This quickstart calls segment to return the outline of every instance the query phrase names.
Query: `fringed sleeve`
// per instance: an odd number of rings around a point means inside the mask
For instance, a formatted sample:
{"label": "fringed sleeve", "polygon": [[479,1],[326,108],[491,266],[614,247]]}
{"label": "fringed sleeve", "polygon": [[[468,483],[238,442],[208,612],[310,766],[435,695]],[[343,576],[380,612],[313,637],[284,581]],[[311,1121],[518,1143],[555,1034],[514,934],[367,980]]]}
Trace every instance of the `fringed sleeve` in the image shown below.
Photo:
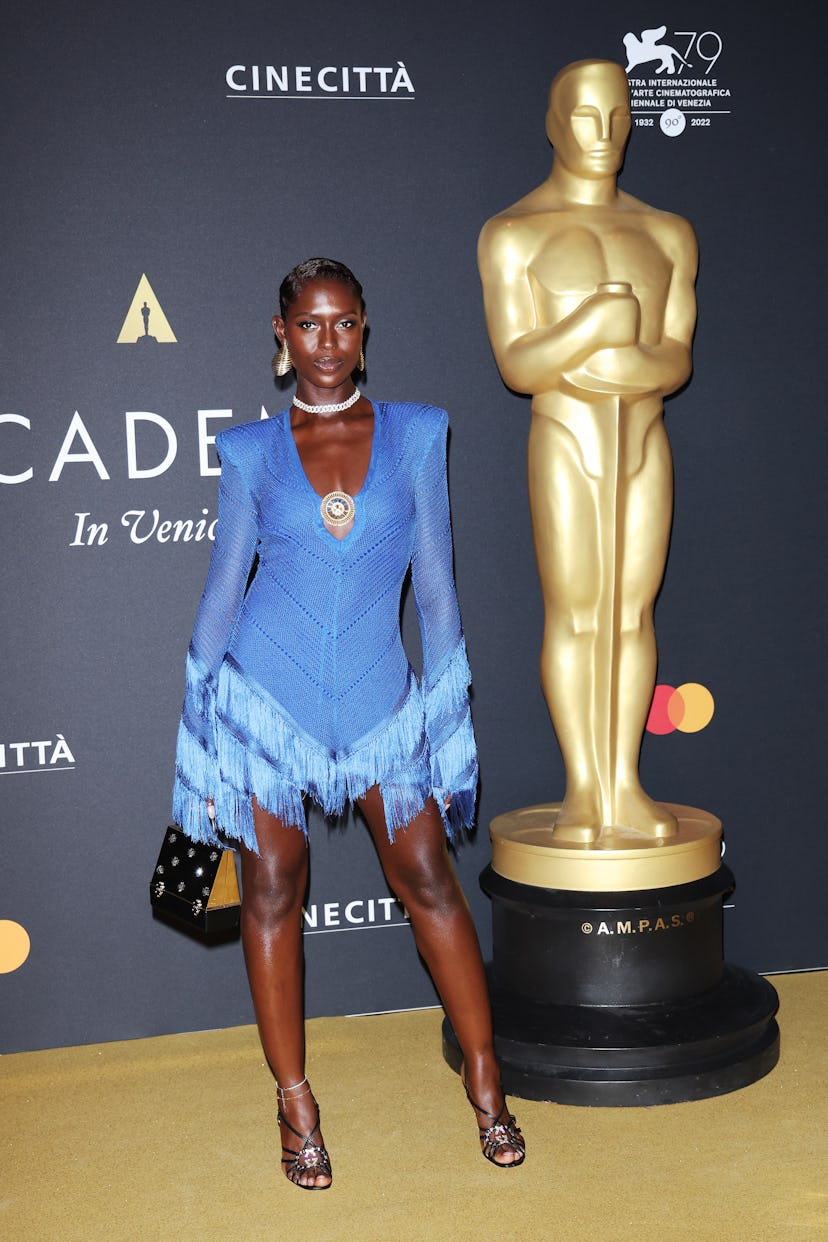
{"label": "fringed sleeve", "polygon": [[426,729],[430,751],[432,791],[445,821],[449,836],[473,824],[478,772],[477,757],[468,696],[470,677],[454,581],[451,528],[446,471],[447,415],[440,410],[439,423],[420,470],[415,489],[415,526],[412,559],[412,580],[423,645],[423,689]]}
{"label": "fringed sleeve", "polygon": [[215,733],[215,704],[218,672],[240,612],[256,549],[258,525],[254,504],[240,467],[233,461],[223,432],[215,440],[222,464],[216,534],[207,578],[187,656],[185,697],[178,735],[172,818],[195,840],[214,841],[214,829],[207,811],[207,798],[219,803],[219,781]]}

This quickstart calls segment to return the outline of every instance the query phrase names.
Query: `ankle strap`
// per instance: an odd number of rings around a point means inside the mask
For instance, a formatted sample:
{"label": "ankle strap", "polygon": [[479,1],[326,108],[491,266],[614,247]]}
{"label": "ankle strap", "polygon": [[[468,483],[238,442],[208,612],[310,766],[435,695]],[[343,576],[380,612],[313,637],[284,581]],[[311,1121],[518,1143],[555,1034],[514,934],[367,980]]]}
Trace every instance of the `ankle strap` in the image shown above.
{"label": "ankle strap", "polygon": [[305,1086],[306,1090],[290,1096],[291,1101],[301,1098],[310,1093],[311,1090],[306,1075],[302,1080],[292,1085],[284,1087],[277,1085],[277,1096],[282,1104],[285,1102],[285,1092],[297,1092],[300,1087]]}

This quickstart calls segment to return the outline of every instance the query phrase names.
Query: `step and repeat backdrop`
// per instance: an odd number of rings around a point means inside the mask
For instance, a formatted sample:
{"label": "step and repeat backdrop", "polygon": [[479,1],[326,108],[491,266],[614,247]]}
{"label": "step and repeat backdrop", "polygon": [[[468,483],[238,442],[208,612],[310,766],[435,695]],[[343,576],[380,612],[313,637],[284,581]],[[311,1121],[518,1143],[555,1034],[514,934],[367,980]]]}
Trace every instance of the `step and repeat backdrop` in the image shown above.
{"label": "step and repeat backdrop", "polygon": [[[205,0],[191,11],[150,0],[138,4],[8,0],[3,21],[2,368],[0,372],[0,475],[3,689],[0,717],[0,1052],[243,1024],[253,1018],[238,941],[209,947],[150,916],[147,884],[170,812],[169,802],[185,654],[212,547],[219,471],[212,440],[221,428],[279,413],[291,395],[270,372],[278,281],[300,259],[323,254],[346,261],[364,283],[369,319],[366,395],[444,404],[451,416],[449,460],[458,588],[474,678],[473,706],[482,770],[477,833],[457,850],[457,864],[486,948],[490,912],[476,880],[489,858],[487,823],[499,811],[562,796],[563,769],[537,677],[542,620],[524,477],[530,402],[502,385],[488,346],[475,259],[480,225],[546,177],[552,156],[543,130],[548,85],[559,66],[590,55],[621,61],[630,79],[634,121],[621,187],[692,220],[701,246],[694,376],[665,413],[676,466],[676,508],[669,563],[657,610],[659,684],[641,754],[644,784],[655,797],[702,807],[721,816],[737,888],[725,915],[728,958],[763,972],[828,966],[824,909],[826,839],[822,816],[825,733],[824,262],[821,65],[824,34],[754,3],[593,3],[587,7],[482,0],[472,10],[425,0],[399,12],[378,0],[348,6]],[[435,1004],[403,910],[386,887],[362,822],[352,817],[331,826],[318,816],[311,823],[312,874],[305,918],[308,1015],[360,1013]],[[409,600],[403,626],[417,664],[417,623]]]}

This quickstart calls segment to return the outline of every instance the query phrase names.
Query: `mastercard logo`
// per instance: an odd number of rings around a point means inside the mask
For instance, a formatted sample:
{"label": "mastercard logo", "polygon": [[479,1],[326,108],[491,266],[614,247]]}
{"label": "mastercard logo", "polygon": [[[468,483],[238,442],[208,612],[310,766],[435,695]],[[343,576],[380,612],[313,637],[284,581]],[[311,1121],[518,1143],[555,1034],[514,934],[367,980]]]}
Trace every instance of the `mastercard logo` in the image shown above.
{"label": "mastercard logo", "polygon": [[30,952],[30,937],[23,926],[12,920],[0,919],[0,974],[13,972],[23,965]]}
{"label": "mastercard logo", "polygon": [[686,683],[678,687],[660,684],[656,686],[646,728],[648,732],[659,735],[667,734],[676,730],[686,733],[693,733],[704,729],[711,721],[715,708],[713,696],[706,687],[698,683]]}

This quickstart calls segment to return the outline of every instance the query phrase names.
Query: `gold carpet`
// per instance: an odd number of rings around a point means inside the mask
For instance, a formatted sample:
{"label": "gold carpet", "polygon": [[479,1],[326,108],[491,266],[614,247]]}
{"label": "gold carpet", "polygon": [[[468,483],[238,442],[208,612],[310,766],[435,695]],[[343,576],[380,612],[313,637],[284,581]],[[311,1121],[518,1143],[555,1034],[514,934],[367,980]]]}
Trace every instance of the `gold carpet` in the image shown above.
{"label": "gold carpet", "polygon": [[828,972],[774,978],[781,1000],[782,1056],[772,1074],[740,1092],[704,1101],[648,1109],[582,1108],[514,1101],[530,1152],[521,1169],[502,1171],[485,1162],[477,1146],[475,1124],[457,1079],[442,1061],[439,1010],[357,1018],[319,1019],[309,1022],[309,1072],[323,1111],[324,1131],[334,1165],[333,1188],[310,1194],[290,1186],[279,1173],[274,1089],[253,1027],[7,1056],[0,1060],[2,1159],[0,1167],[0,1236],[7,1242],[140,1242],[297,1240],[311,1242],[475,1242],[561,1240],[568,1242],[828,1240],[828,1077],[825,1070]]}

